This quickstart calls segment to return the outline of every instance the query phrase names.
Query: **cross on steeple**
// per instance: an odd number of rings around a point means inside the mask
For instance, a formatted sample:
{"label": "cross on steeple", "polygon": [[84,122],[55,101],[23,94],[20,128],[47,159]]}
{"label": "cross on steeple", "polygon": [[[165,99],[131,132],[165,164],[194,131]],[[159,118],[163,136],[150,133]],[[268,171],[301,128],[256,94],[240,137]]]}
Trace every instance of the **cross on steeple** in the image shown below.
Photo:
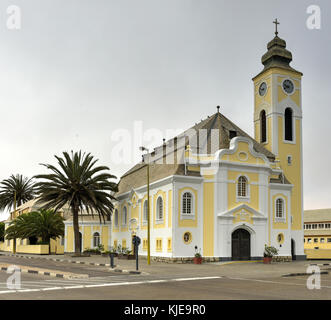
{"label": "cross on steeple", "polygon": [[273,22],[275,25],[275,34],[277,37],[278,33],[277,27],[280,23],[277,21],[277,17],[274,22],[273,20]]}

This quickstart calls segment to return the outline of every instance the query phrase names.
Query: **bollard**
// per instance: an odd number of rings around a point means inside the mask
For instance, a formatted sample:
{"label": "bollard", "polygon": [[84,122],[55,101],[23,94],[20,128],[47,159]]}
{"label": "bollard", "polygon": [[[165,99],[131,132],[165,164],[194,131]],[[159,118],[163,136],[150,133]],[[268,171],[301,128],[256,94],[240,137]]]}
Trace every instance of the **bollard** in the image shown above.
{"label": "bollard", "polygon": [[111,268],[114,268],[114,254],[112,253],[110,253],[110,264]]}

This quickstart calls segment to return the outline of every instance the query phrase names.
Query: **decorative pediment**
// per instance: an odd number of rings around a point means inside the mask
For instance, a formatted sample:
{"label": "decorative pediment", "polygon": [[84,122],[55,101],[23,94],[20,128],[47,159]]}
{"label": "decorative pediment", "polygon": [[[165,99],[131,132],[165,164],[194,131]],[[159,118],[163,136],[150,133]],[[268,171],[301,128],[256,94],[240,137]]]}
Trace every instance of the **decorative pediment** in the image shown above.
{"label": "decorative pediment", "polygon": [[242,221],[246,221],[249,222],[252,220],[257,220],[262,219],[260,220],[265,220],[268,218],[265,216],[260,212],[252,208],[245,203],[243,203],[236,207],[235,207],[228,211],[221,213],[217,214],[219,218],[229,219],[233,219],[238,222]]}

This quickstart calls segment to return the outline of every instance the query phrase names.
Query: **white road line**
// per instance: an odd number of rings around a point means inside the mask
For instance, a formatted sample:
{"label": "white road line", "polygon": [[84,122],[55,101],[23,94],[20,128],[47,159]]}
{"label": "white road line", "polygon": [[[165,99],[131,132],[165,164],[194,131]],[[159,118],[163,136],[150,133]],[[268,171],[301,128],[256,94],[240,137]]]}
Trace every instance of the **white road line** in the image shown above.
{"label": "white road line", "polygon": [[218,277],[205,277],[189,278],[185,278],[162,280],[149,280],[141,281],[121,282],[117,282],[98,284],[85,285],[71,286],[53,287],[37,289],[12,290],[10,291],[0,291],[0,294],[18,292],[46,291],[53,290],[74,289],[90,288],[94,287],[123,286],[130,285],[149,284],[165,282],[185,281],[204,280],[217,279],[222,278],[217,276]]}
{"label": "white road line", "polygon": [[[302,284],[303,283],[294,283],[288,282],[272,281],[268,280],[254,279],[241,278],[227,277],[227,279],[235,280],[246,281],[250,281],[266,283],[278,284],[287,285],[303,286],[307,286],[306,283]],[[321,286],[321,288],[324,288],[331,289],[331,286]]]}

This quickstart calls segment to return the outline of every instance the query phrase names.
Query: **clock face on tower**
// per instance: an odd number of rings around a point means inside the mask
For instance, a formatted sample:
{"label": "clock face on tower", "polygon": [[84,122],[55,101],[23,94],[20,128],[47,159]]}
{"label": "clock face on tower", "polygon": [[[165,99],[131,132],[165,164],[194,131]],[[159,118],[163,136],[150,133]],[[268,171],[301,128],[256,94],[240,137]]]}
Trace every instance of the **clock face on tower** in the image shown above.
{"label": "clock face on tower", "polygon": [[283,83],[283,89],[286,93],[291,94],[294,90],[294,85],[292,81],[287,79],[287,81],[286,79]]}
{"label": "clock face on tower", "polygon": [[260,85],[259,90],[259,94],[260,96],[264,96],[266,92],[267,88],[267,86],[266,82],[264,82]]}

